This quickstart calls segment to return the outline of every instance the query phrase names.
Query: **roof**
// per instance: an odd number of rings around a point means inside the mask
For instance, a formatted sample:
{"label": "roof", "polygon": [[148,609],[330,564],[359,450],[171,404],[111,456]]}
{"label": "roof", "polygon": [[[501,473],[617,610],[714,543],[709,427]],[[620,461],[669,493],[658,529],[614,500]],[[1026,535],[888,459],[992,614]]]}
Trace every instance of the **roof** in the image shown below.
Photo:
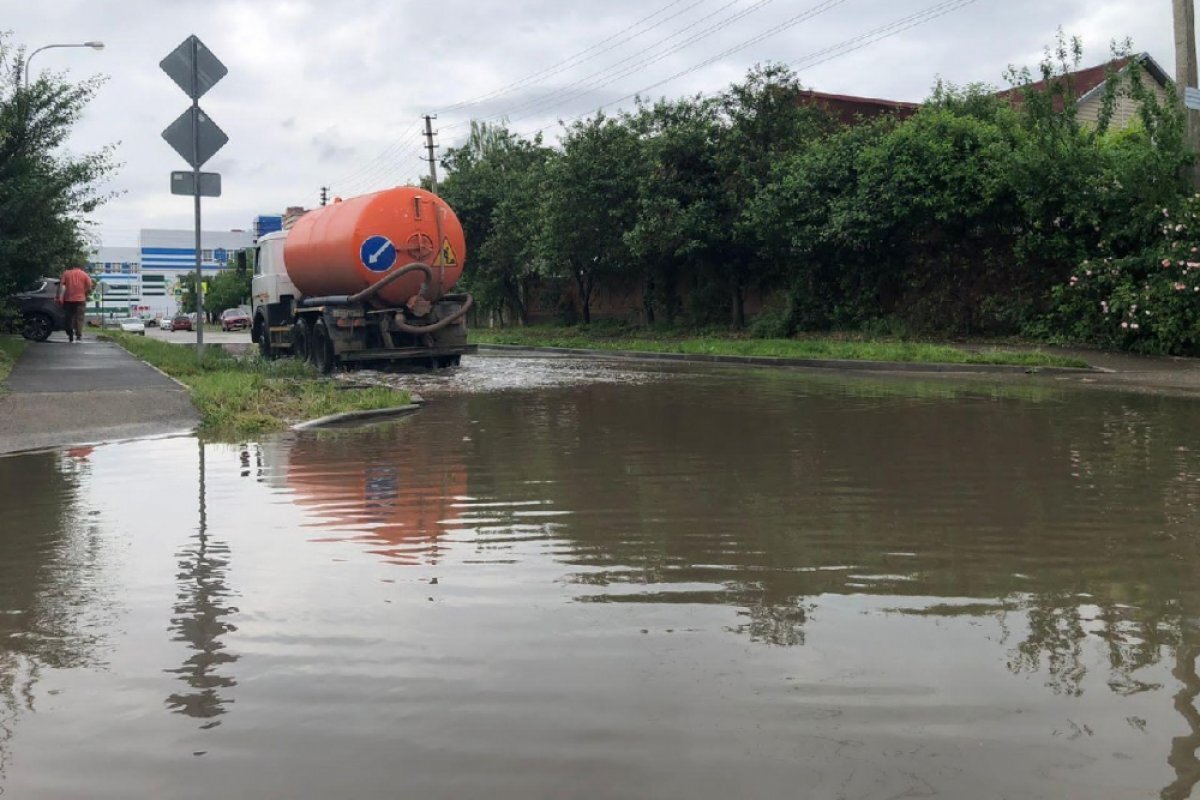
{"label": "roof", "polygon": [[[1094,93],[1103,89],[1110,69],[1122,74],[1132,62],[1138,62],[1161,86],[1167,86],[1171,81],[1164,69],[1146,52],[1132,56],[1127,56],[1111,60],[1102,64],[1071,72],[1061,77],[1052,79],[1056,82],[1065,78],[1070,80],[1076,101],[1080,102]],[[1008,99],[1015,107],[1023,103],[1025,91],[1046,91],[1047,81],[1041,80],[999,92],[996,96]],[[1062,109],[1062,96],[1053,98],[1056,112]]]}
{"label": "roof", "polygon": [[822,107],[844,124],[851,125],[864,118],[872,118],[892,113],[899,119],[909,118],[919,110],[919,104],[914,103],[874,98],[834,94],[806,90],[799,93],[799,104]]}

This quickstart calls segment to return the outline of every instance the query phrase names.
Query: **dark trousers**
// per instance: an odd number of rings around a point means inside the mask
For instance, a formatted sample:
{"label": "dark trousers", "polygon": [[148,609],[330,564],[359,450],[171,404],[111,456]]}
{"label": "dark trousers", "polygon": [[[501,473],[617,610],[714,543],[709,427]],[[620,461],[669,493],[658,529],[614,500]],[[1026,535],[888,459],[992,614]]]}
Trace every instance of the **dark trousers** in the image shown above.
{"label": "dark trousers", "polygon": [[69,339],[82,338],[85,314],[85,302],[79,302],[67,301],[63,303],[66,314],[66,326]]}

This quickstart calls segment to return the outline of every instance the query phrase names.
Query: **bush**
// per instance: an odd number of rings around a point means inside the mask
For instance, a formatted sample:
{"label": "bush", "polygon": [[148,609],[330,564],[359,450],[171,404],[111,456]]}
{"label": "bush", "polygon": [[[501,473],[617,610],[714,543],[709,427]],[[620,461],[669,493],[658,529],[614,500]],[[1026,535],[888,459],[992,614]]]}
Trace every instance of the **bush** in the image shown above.
{"label": "bush", "polygon": [[1161,241],[1137,256],[1083,261],[1074,271],[1066,283],[1052,289],[1053,308],[1040,331],[1074,342],[1114,347],[1148,353],[1183,355],[1200,355],[1200,194],[1184,200],[1176,211],[1162,209]]}

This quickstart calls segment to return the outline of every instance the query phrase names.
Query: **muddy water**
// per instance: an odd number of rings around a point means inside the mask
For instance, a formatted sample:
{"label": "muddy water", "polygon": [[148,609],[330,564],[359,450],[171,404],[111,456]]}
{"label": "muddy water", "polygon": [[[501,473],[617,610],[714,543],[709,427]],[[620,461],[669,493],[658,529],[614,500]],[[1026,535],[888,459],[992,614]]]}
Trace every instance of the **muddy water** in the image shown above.
{"label": "muddy water", "polygon": [[1031,387],[822,378],[790,373],[475,358],[455,376],[402,378],[431,402],[401,424],[237,444],[203,444],[190,437],[0,458],[0,788],[14,798],[565,798],[900,798],[1187,798],[1200,778],[1197,655],[1200,650],[1200,439],[1195,405],[1183,401]]}

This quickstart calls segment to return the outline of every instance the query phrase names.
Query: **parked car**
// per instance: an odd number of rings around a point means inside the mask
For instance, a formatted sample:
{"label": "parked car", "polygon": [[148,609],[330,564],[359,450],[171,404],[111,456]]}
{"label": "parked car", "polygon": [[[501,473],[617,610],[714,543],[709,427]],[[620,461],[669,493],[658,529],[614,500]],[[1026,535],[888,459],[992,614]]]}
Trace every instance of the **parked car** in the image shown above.
{"label": "parked car", "polygon": [[118,320],[119,329],[124,333],[128,333],[141,335],[145,336],[145,323],[139,318],[134,318],[123,318]]}
{"label": "parked car", "polygon": [[167,330],[174,331],[192,331],[194,328],[191,315],[185,314],[179,314],[172,319]]}
{"label": "parked car", "polygon": [[224,310],[220,317],[220,323],[223,331],[229,331],[247,329],[250,327],[251,320],[249,312],[242,308],[232,308]]}
{"label": "parked car", "polygon": [[30,290],[12,295],[12,301],[22,316],[22,334],[26,339],[39,342],[44,341],[55,331],[65,331],[67,323],[64,307],[56,301],[60,281],[53,278],[41,278]]}

